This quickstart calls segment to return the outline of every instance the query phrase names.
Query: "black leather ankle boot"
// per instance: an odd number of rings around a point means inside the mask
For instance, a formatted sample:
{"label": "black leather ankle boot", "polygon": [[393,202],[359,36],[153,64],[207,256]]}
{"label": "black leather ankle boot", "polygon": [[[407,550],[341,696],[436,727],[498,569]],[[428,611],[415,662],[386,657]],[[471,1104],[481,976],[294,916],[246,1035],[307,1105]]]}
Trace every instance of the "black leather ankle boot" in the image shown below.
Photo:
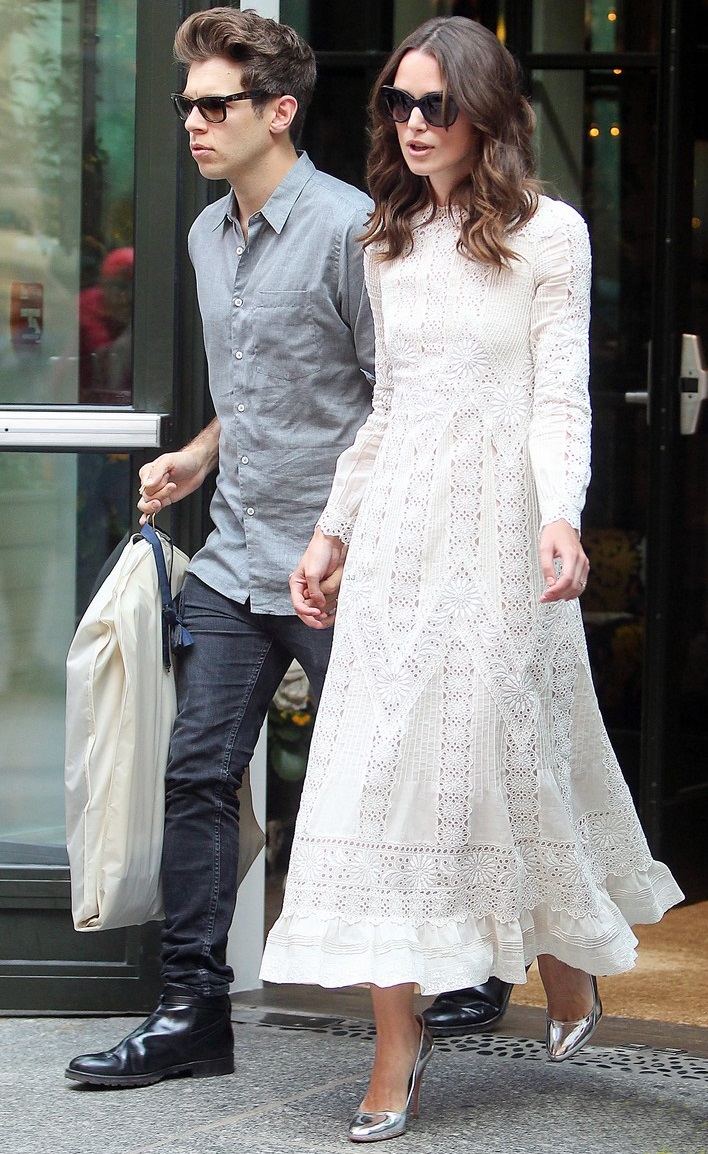
{"label": "black leather ankle boot", "polygon": [[472,987],[440,994],[423,1013],[422,1017],[431,1034],[437,1036],[463,1035],[483,1031],[500,1022],[506,1011],[513,986],[492,976],[485,983]]}
{"label": "black leather ankle boot", "polygon": [[203,997],[188,986],[168,985],[164,990],[157,1008],[141,1025],[110,1051],[78,1056],[71,1061],[65,1073],[67,1078],[86,1083],[108,1087],[134,1087],[152,1084],[166,1078],[187,1075],[202,1077],[230,1074],[234,1072],[234,1043],[229,996]]}

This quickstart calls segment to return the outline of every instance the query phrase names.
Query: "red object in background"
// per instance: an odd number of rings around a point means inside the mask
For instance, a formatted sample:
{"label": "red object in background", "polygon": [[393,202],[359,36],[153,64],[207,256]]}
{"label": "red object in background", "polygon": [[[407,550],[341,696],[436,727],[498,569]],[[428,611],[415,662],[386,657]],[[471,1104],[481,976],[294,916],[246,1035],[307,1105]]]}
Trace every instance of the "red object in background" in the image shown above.
{"label": "red object in background", "polygon": [[11,286],[11,299],[10,322],[12,343],[14,347],[19,348],[35,345],[41,341],[43,329],[43,285],[39,283],[13,282]]}

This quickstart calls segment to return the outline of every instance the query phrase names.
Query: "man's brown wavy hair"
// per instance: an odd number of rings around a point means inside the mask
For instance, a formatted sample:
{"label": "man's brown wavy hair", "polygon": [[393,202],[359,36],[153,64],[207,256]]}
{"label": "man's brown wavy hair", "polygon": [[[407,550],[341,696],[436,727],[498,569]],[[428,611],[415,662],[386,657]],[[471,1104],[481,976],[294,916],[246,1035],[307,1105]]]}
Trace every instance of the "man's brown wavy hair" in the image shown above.
{"label": "man's brown wavy hair", "polygon": [[174,55],[177,62],[188,68],[195,63],[219,56],[231,59],[241,67],[241,80],[245,90],[260,89],[267,95],[253,101],[254,107],[258,111],[274,96],[290,95],[296,97],[298,108],[290,128],[290,137],[295,143],[301,132],[307,110],[312,98],[316,77],[316,64],[313,50],[291,27],[261,16],[253,10],[240,10],[222,6],[192,13],[178,28],[174,43]]}
{"label": "man's brown wavy hair", "polygon": [[521,76],[517,62],[495,35],[482,25],[465,17],[440,17],[429,20],[413,32],[396,49],[376,81],[370,102],[371,142],[368,164],[368,185],[376,206],[363,239],[364,246],[382,241],[381,258],[387,260],[412,250],[411,217],[429,206],[432,217],[437,206],[429,180],[411,173],[401,153],[395,124],[383,112],[380,87],[392,84],[403,56],[415,49],[436,59],[442,76],[444,97],[451,97],[473,125],[474,141],[469,173],[451,190],[448,206],[457,205],[464,211],[457,249],[464,255],[501,268],[516,258],[508,236],[530,219],[537,209],[541,184],[534,178],[535,162],[531,141],[536,118],[521,89]]}

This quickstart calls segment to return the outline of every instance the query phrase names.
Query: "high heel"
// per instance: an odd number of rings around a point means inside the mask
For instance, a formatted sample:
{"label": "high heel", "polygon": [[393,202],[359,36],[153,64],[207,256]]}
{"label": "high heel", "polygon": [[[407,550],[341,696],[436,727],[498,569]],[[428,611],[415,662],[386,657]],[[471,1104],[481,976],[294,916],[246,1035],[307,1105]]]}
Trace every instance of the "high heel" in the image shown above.
{"label": "high heel", "polygon": [[546,1047],[550,1060],[556,1062],[563,1061],[573,1056],[585,1045],[595,1032],[602,1016],[602,1005],[599,997],[596,978],[590,974],[593,996],[593,1005],[589,1014],[578,1021],[560,1021],[546,1016]]}
{"label": "high heel", "polygon": [[421,1017],[415,1016],[421,1028],[419,1048],[409,1083],[408,1094],[405,1108],[399,1112],[391,1111],[357,1112],[350,1123],[348,1135],[352,1142],[371,1142],[398,1137],[405,1132],[408,1112],[410,1107],[412,1117],[417,1118],[422,1077],[433,1050],[433,1041]]}

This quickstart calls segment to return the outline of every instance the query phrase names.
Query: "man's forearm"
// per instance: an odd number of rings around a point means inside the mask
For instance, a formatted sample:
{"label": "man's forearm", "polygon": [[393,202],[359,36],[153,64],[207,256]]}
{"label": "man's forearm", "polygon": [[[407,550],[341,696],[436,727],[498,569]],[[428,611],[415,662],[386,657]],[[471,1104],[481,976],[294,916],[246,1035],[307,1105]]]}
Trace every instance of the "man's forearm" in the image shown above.
{"label": "man's forearm", "polygon": [[215,417],[195,438],[184,447],[184,451],[196,452],[202,455],[202,467],[205,473],[213,471],[218,466],[220,427],[219,419]]}

